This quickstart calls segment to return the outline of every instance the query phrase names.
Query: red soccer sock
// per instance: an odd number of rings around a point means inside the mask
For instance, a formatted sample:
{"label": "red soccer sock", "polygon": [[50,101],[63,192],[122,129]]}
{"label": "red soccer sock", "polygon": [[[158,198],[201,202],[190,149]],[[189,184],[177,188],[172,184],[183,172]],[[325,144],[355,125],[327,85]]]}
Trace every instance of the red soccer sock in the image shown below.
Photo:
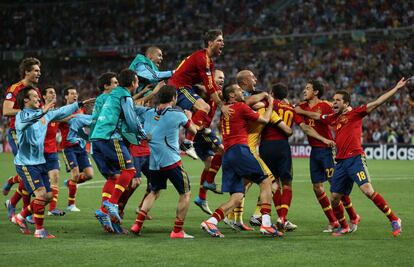
{"label": "red soccer sock", "polygon": [[88,176],[87,177],[84,173],[80,173],[79,177],[78,178],[77,184],[81,184],[87,181],[92,179],[92,177]]}
{"label": "red soccer sock", "polygon": [[142,210],[140,210],[135,221],[135,224],[137,224],[139,228],[140,229],[141,229],[144,222],[147,216],[147,212],[146,212]]}
{"label": "red soccer sock", "polygon": [[340,204],[336,206],[332,206],[333,210],[334,213],[336,217],[342,228],[347,228],[348,226],[346,219],[344,215],[344,208],[342,204],[343,203],[338,203]]}
{"label": "red soccer sock", "polygon": [[203,170],[203,171],[200,178],[200,184],[199,195],[198,195],[200,199],[204,200],[206,199],[207,191],[207,190],[203,188],[203,184],[205,180],[206,182],[206,176],[208,172],[207,170]]}
{"label": "red soccer sock", "polygon": [[215,179],[216,176],[221,166],[222,162],[222,154],[218,153],[216,153],[213,157],[207,174],[206,175],[206,181],[211,184],[212,183],[214,183]]}
{"label": "red soccer sock", "polygon": [[225,215],[224,217],[224,213],[222,209],[218,208],[219,209],[216,209],[212,216],[213,217],[218,221],[216,222],[219,222],[224,219]]}
{"label": "red soccer sock", "polygon": [[52,199],[49,204],[49,211],[51,211],[55,209],[56,209],[58,197],[59,190],[58,186],[53,186],[51,187],[52,193]]}
{"label": "red soccer sock", "polygon": [[122,215],[125,208],[126,204],[127,204],[129,199],[135,191],[137,187],[135,188],[130,187],[132,186],[128,186],[127,188],[121,196],[118,202],[119,207],[119,211],[120,215],[122,212]]}
{"label": "red soccer sock", "polygon": [[390,208],[387,203],[381,195],[381,194],[377,192],[373,192],[375,193],[371,196],[371,199],[374,203],[387,217],[390,221],[395,221],[399,219],[397,218]]}
{"label": "red soccer sock", "polygon": [[68,206],[75,204],[76,200],[77,184],[76,182],[72,180],[68,180],[67,187],[68,185]]}
{"label": "red soccer sock", "polygon": [[282,194],[280,188],[278,188],[273,194],[273,199],[274,205],[276,209],[278,216],[279,218],[281,215],[281,210],[280,212],[282,200]]}
{"label": "red soccer sock", "polygon": [[262,215],[270,215],[271,213],[271,204],[269,203],[261,203],[261,207],[260,211]]}
{"label": "red soccer sock", "polygon": [[176,217],[174,225],[173,232],[177,233],[181,231],[183,227],[184,224],[184,220],[179,219],[181,218]]}
{"label": "red soccer sock", "polygon": [[281,198],[280,213],[279,217],[283,219],[284,221],[286,218],[286,216],[290,207],[291,202],[292,198],[292,192],[291,187],[289,187],[285,186],[284,188],[283,186],[283,190]]}
{"label": "red soccer sock", "polygon": [[7,183],[11,186],[15,184],[20,182],[21,180],[19,176],[17,175],[16,175],[12,177],[7,180]]}
{"label": "red soccer sock", "polygon": [[350,220],[355,220],[357,217],[357,215],[353,207],[352,202],[349,196],[350,195],[344,195],[341,199],[342,202],[344,207],[346,210],[349,216]]}
{"label": "red soccer sock", "polygon": [[[105,201],[110,199],[115,186],[116,180],[114,177],[108,177],[108,178],[105,183],[102,190],[102,198],[101,203],[103,203]],[[101,209],[103,208],[103,204],[101,204]]]}
{"label": "red soccer sock", "polygon": [[337,220],[334,213],[332,208],[328,197],[324,191],[321,195],[318,195],[315,193],[318,200],[326,216],[331,224],[337,221]]}
{"label": "red soccer sock", "polygon": [[[201,129],[202,127],[206,127],[206,126],[210,119],[209,118],[207,113],[201,110],[198,110],[194,112],[191,120],[197,127],[197,129]],[[192,141],[194,140],[195,134],[194,134],[189,131],[187,131],[186,135],[186,139]]]}
{"label": "red soccer sock", "polygon": [[22,194],[23,208],[28,207],[26,206],[30,205],[31,199],[31,197],[26,190],[22,190]]}
{"label": "red soccer sock", "polygon": [[128,186],[135,175],[136,172],[135,169],[130,169],[126,170],[122,170],[120,175],[117,180],[113,191],[109,200],[109,202],[113,203],[114,204],[118,204],[119,200],[121,196]]}
{"label": "red soccer sock", "polygon": [[22,193],[20,188],[20,184],[19,186],[16,190],[15,192],[10,199],[10,203],[12,206],[16,207],[17,204],[22,197]]}
{"label": "red soccer sock", "polygon": [[23,218],[27,218],[25,217],[32,215],[32,212],[31,205],[29,205],[23,209],[22,210],[20,213],[20,214]]}
{"label": "red soccer sock", "polygon": [[31,203],[35,225],[36,230],[43,229],[44,216],[45,210],[46,201],[43,199],[35,198]]}

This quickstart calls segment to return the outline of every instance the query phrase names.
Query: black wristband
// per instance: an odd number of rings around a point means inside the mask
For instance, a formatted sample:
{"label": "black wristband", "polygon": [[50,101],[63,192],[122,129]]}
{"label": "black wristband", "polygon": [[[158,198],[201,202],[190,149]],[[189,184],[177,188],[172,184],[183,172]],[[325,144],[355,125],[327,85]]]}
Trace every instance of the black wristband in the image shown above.
{"label": "black wristband", "polygon": [[85,105],[84,104],[82,101],[78,101],[78,107],[81,108]]}

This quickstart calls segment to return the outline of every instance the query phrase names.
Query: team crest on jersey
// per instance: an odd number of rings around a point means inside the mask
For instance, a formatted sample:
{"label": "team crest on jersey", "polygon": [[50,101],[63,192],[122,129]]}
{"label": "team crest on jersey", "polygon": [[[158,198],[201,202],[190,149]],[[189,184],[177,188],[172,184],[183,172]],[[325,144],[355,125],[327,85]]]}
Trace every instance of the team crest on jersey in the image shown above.
{"label": "team crest on jersey", "polygon": [[13,93],[8,93],[6,96],[7,101],[8,100],[11,99],[13,95],[11,94]]}
{"label": "team crest on jersey", "polygon": [[159,117],[158,115],[153,118],[157,121],[161,120],[160,119],[160,115]]}
{"label": "team crest on jersey", "polygon": [[42,117],[40,120],[43,125],[47,124],[46,123],[46,120]]}
{"label": "team crest on jersey", "polygon": [[339,122],[343,124],[346,124],[348,121],[348,117],[346,116],[342,116],[339,118]]}

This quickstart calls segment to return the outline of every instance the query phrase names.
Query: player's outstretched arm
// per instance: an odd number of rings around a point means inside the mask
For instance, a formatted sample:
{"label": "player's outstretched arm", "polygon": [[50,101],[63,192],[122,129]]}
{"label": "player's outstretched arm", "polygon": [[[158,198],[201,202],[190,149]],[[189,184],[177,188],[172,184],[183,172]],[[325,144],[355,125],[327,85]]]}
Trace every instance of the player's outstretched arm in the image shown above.
{"label": "player's outstretched arm", "polygon": [[314,129],[310,126],[304,123],[302,123],[299,125],[305,134],[309,136],[317,139],[324,143],[330,147],[334,147],[335,146],[335,142],[324,137],[317,133],[315,129]]}
{"label": "player's outstretched arm", "polygon": [[[267,92],[261,92],[261,93],[253,95],[246,97],[245,102],[248,105],[252,107],[253,106],[266,98],[268,94]],[[259,108],[264,106],[264,104],[262,104]]]}
{"label": "player's outstretched arm", "polygon": [[294,109],[297,114],[305,116],[315,120],[319,120],[321,114],[317,112],[306,111],[301,108],[300,106],[296,106]]}
{"label": "player's outstretched arm", "polygon": [[256,120],[263,123],[268,123],[270,121],[273,110],[273,102],[274,100],[272,96],[268,95],[266,97],[269,104],[265,111],[265,113],[258,118],[260,119]]}
{"label": "player's outstretched arm", "polygon": [[17,114],[20,110],[21,109],[14,109],[13,107],[15,102],[11,101],[10,101],[6,99],[3,103],[3,116],[13,116]]}
{"label": "player's outstretched arm", "polygon": [[403,88],[410,79],[406,79],[403,77],[397,84],[396,86],[387,92],[382,95],[374,101],[367,104],[367,108],[366,112],[369,113],[384,103],[394,95],[399,89]]}

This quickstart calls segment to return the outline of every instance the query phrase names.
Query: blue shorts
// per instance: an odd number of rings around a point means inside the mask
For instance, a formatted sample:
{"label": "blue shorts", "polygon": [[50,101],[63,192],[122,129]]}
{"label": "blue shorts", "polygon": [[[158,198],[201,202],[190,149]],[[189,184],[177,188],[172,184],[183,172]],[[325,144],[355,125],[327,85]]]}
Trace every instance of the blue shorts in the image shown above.
{"label": "blue shorts", "polygon": [[167,170],[150,170],[150,178],[151,189],[153,192],[157,192],[163,189],[167,189],[167,180],[170,180],[179,194],[183,194],[189,192],[190,192],[190,183],[188,175],[185,171],[182,166],[176,166],[175,168]]}
{"label": "blue shorts", "polygon": [[9,128],[7,134],[7,136],[8,142],[11,148],[13,154],[16,156],[18,151],[18,142],[16,130],[14,129]]}
{"label": "blue shorts", "polygon": [[148,179],[149,175],[149,160],[150,156],[140,156],[138,157],[133,157],[134,166],[136,170],[136,177],[142,177],[142,172]]}
{"label": "blue shorts", "polygon": [[259,150],[260,156],[269,168],[273,175],[278,178],[283,182],[288,182],[292,181],[293,177],[292,163],[292,159],[290,146],[287,140],[270,140],[266,141],[262,141],[260,145]]}
{"label": "blue shorts", "polygon": [[312,147],[310,158],[310,170],[311,180],[313,184],[322,183],[332,178],[334,171],[335,164],[331,148]]}
{"label": "blue shorts", "polygon": [[197,154],[202,161],[205,161],[208,157],[213,156],[214,156],[215,152],[215,149],[221,144],[221,140],[217,137],[213,130],[211,133],[207,135],[199,132],[196,135],[194,141],[194,147]]}
{"label": "blue shorts", "polygon": [[80,145],[76,145],[76,146],[65,148],[63,151],[63,156],[65,163],[67,172],[70,172],[73,168],[78,167],[81,172],[87,167],[91,167],[91,163],[86,150],[80,147]]}
{"label": "blue shorts", "polygon": [[119,174],[121,170],[134,169],[133,161],[129,152],[123,141],[114,139],[108,140],[97,140],[93,141],[93,157],[97,165],[99,170],[103,176],[107,178],[114,175]]}
{"label": "blue shorts", "polygon": [[255,183],[260,184],[267,176],[259,163],[251,152],[247,145],[236,144],[232,146],[224,153],[222,163],[222,192],[237,193],[244,193],[245,189],[243,179],[247,179]]}
{"label": "blue shorts", "polygon": [[44,155],[46,162],[46,168],[48,172],[52,170],[60,170],[60,166],[58,154],[57,152],[53,153],[44,153]]}
{"label": "blue shorts", "polygon": [[337,160],[332,178],[331,183],[330,191],[336,193],[341,193],[346,195],[350,195],[354,182],[361,186],[366,183],[370,183],[370,178],[367,164],[365,156],[359,155],[354,157],[345,159]]}
{"label": "blue shorts", "polygon": [[46,191],[49,192],[51,191],[49,179],[48,172],[46,168],[46,164],[42,164],[38,165],[16,165],[16,170],[18,174],[22,179],[24,183],[26,190],[30,196],[37,188],[45,187]]}
{"label": "blue shorts", "polygon": [[191,111],[196,101],[201,98],[198,94],[195,93],[194,89],[185,87],[180,87],[177,91],[178,96],[177,99],[177,104],[175,104],[183,109],[189,110]]}

